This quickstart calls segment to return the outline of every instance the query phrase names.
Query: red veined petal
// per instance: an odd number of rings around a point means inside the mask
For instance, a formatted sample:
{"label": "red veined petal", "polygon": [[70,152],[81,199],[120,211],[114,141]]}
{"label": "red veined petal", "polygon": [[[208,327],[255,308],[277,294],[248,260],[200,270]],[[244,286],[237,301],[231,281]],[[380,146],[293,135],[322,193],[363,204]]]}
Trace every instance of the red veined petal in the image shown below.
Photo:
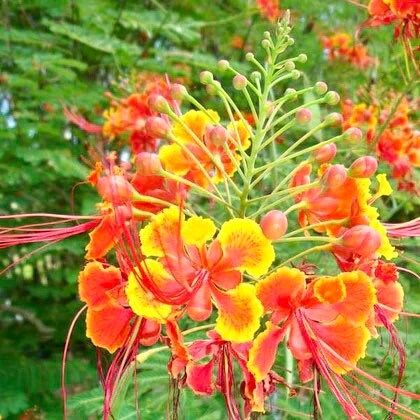
{"label": "red veined petal", "polygon": [[121,229],[117,225],[114,214],[106,214],[103,218],[99,225],[91,232],[89,233],[90,241],[86,247],[86,259],[97,259],[101,258],[105,255],[112,249],[119,234]]}
{"label": "red veined petal", "polygon": [[[401,284],[395,281],[386,282],[377,279],[374,283],[375,289],[376,287],[377,300],[380,305],[383,312],[384,316],[386,316],[391,323],[398,319],[399,312],[403,309],[404,291]],[[383,325],[381,321],[375,315],[375,325],[379,326]],[[386,308],[390,308],[392,310],[387,310]]]}
{"label": "red veined petal", "polygon": [[189,387],[195,394],[202,395],[211,395],[214,390],[213,373],[214,363],[214,359],[211,359],[208,363],[204,364],[199,364],[192,362],[188,363],[186,370],[187,376],[186,382]]}

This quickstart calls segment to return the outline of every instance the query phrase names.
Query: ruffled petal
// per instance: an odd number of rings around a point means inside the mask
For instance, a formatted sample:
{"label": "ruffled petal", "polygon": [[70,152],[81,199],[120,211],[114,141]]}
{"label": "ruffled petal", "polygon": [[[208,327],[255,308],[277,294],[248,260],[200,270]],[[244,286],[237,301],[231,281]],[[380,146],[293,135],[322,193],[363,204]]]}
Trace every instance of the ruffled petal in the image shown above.
{"label": "ruffled petal", "polygon": [[186,244],[191,245],[199,246],[199,247],[203,245],[213,237],[216,232],[216,227],[212,220],[207,218],[204,218],[200,216],[193,216],[184,222],[182,226],[181,233],[182,238]]}
{"label": "ruffled petal", "polygon": [[112,353],[123,345],[127,339],[131,330],[130,321],[133,316],[133,312],[130,310],[122,307],[108,306],[98,311],[88,308],[86,319],[86,336],[91,339],[94,345],[106,349],[111,353]]}
{"label": "ruffled petal", "polygon": [[[139,281],[139,273],[131,272],[128,277],[128,282],[125,290],[127,296],[128,302],[134,313],[145,318],[161,323],[165,323],[172,311],[172,306],[161,302],[156,299],[153,294],[142,287]],[[146,259],[142,264],[144,269],[159,288],[164,289],[164,285],[172,280],[171,276],[167,273],[162,264],[157,261],[150,259]]]}
{"label": "ruffled petal", "polygon": [[204,364],[197,364],[191,361],[187,366],[186,370],[187,376],[186,383],[193,392],[198,395],[211,395],[214,390],[213,372],[214,364],[214,359],[211,359],[208,363]]}
{"label": "ruffled petal", "polygon": [[112,265],[105,269],[101,263],[95,261],[89,263],[85,266],[84,270],[80,272],[78,279],[78,286],[80,299],[88,305],[92,309],[99,310],[106,306],[117,304],[116,298],[118,295],[118,290],[122,284],[122,280],[120,270]]}
{"label": "ruffled petal", "polygon": [[224,257],[228,258],[234,268],[247,272],[254,277],[258,277],[266,273],[274,260],[275,256],[273,247],[271,243],[264,235],[259,225],[255,222],[249,219],[244,219],[234,218],[224,223],[221,228],[217,238],[222,248]]}
{"label": "ruffled petal", "polygon": [[263,313],[263,309],[262,305],[255,295],[255,287],[249,284],[242,283],[235,288],[225,292],[217,291],[213,288],[213,296],[219,309],[215,329],[220,335],[222,339],[238,343],[242,343],[252,340],[260,325],[260,319]]}
{"label": "ruffled petal", "polygon": [[285,319],[293,308],[299,303],[305,290],[305,274],[298,269],[286,267],[281,267],[273,273],[258,282],[256,290],[257,296],[264,306],[264,310],[275,312],[277,321],[281,321]]}
{"label": "ruffled petal", "polygon": [[344,374],[352,369],[351,365],[355,365],[359,359],[365,357],[366,346],[371,336],[368,329],[364,324],[356,325],[349,322],[346,318],[339,316],[336,320],[329,324],[311,323],[311,328],[316,338],[326,344],[342,358],[347,362],[344,362],[340,360],[321,344],[322,352],[327,360],[332,370],[338,374]]}
{"label": "ruffled petal", "polygon": [[276,326],[272,322],[268,321],[266,324],[266,330],[259,334],[255,339],[249,352],[249,358],[247,366],[250,371],[254,376],[256,381],[259,382],[265,379],[270,371],[274,363],[278,346],[285,336],[286,328]]}
{"label": "ruffled petal", "polygon": [[[381,304],[382,313],[387,317],[388,321],[392,323],[398,319],[399,313],[403,307],[404,295],[404,291],[402,286],[398,281],[393,281],[385,282],[381,280],[375,280],[374,285],[376,289],[377,298],[378,304]],[[375,325],[379,326],[383,325],[376,315],[375,318]],[[387,310],[386,308],[390,308],[392,310]]]}
{"label": "ruffled petal", "polygon": [[180,227],[184,220],[184,214],[175,206],[171,206],[154,216],[149,224],[140,230],[140,238],[142,246],[142,251],[145,256],[153,256],[160,257],[178,255],[181,246],[180,231],[181,227]]}
{"label": "ruffled petal", "polygon": [[361,271],[355,271],[353,272],[345,272],[338,275],[337,278],[343,282],[346,290],[346,298],[341,302],[334,304],[334,307],[340,314],[351,322],[356,324],[365,323],[369,317],[370,314],[376,301],[376,292],[372,280],[368,275]]}
{"label": "ruffled petal", "polygon": [[90,240],[88,244],[85,249],[87,251],[85,258],[88,259],[99,259],[105,256],[113,247],[121,230],[117,225],[114,214],[106,214],[103,218],[98,226],[89,233]]}

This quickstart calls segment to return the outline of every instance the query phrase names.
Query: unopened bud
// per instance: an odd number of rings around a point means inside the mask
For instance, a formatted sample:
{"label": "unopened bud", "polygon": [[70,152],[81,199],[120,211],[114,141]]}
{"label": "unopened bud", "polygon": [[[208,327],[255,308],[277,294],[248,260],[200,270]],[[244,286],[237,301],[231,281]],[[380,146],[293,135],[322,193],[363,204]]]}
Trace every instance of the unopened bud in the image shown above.
{"label": "unopened bud", "polygon": [[295,42],[295,40],[293,38],[289,37],[287,41],[287,44],[290,46],[294,44]]}
{"label": "unopened bud", "polygon": [[287,88],[284,93],[286,97],[287,96],[290,96],[292,100],[296,99],[297,97],[296,93],[298,92],[293,88]]}
{"label": "unopened bud", "polygon": [[285,68],[285,70],[290,71],[294,70],[296,66],[295,65],[293,61],[287,61],[284,66]]}
{"label": "unopened bud", "polygon": [[321,181],[323,185],[330,189],[334,189],[338,188],[343,185],[347,178],[347,173],[346,168],[340,164],[336,164],[329,167],[323,175]]}
{"label": "unopened bud", "polygon": [[121,175],[109,175],[111,176],[100,177],[97,183],[97,188],[98,192],[104,200],[114,204],[121,204],[129,201],[132,197],[135,190],[125,177]]}
{"label": "unopened bud", "polygon": [[342,114],[334,112],[329,114],[325,117],[324,122],[329,125],[336,126],[337,126],[341,125],[343,121],[343,117]]}
{"label": "unopened bud", "polygon": [[158,175],[162,168],[161,163],[157,154],[148,152],[142,152],[137,154],[136,159],[136,165],[138,174],[144,176]]}
{"label": "unopened bud", "polygon": [[301,63],[305,63],[307,60],[307,55],[302,53],[303,54],[299,54],[298,59],[299,62]]}
{"label": "unopened bud", "polygon": [[263,38],[270,39],[271,37],[271,35],[269,31],[264,31],[263,36],[265,37]]}
{"label": "unopened bud", "polygon": [[245,59],[248,61],[252,61],[254,58],[254,54],[252,52],[248,52],[247,54],[246,52]]}
{"label": "unopened bud", "polygon": [[148,102],[149,106],[153,111],[163,113],[169,113],[171,110],[170,106],[166,99],[163,96],[155,94],[152,94],[149,98]]}
{"label": "unopened bud", "polygon": [[328,89],[328,85],[324,82],[323,81],[319,81],[315,84],[314,88],[314,92],[318,95],[322,95],[326,93]]}
{"label": "unopened bud", "polygon": [[233,79],[233,85],[236,90],[242,90],[246,87],[247,83],[248,82],[246,77],[240,74],[237,74]]}
{"label": "unopened bud", "polygon": [[272,210],[262,217],[260,224],[262,230],[264,234],[268,239],[273,240],[278,240],[284,235],[287,230],[288,225],[288,221],[286,215],[282,212],[278,210]]}
{"label": "unopened bud", "polygon": [[298,70],[293,70],[291,73],[291,78],[296,80],[297,79],[301,76],[301,72]]}
{"label": "unopened bud", "polygon": [[208,133],[208,137],[211,143],[212,143],[217,146],[221,146],[226,143],[228,135],[226,129],[220,125],[219,125],[209,128]]}
{"label": "unopened bud", "polygon": [[324,100],[328,105],[335,105],[339,103],[340,99],[340,97],[338,93],[334,91],[330,91],[325,95]]}
{"label": "unopened bud", "polygon": [[261,73],[257,71],[255,71],[251,73],[251,79],[254,81],[260,80],[261,78]]}
{"label": "unopened bud", "polygon": [[228,69],[229,67],[229,61],[228,61],[224,59],[220,60],[219,59],[218,66],[219,70],[224,71]]}
{"label": "unopened bud", "polygon": [[345,138],[345,139],[353,143],[357,143],[360,142],[363,136],[363,134],[361,130],[359,128],[355,127],[349,127],[343,134]]}
{"label": "unopened bud", "polygon": [[200,74],[200,82],[205,85],[210,84],[212,83],[214,79],[213,78],[213,74],[209,71],[202,71]]}
{"label": "unopened bud", "polygon": [[373,254],[377,251],[381,244],[381,238],[378,232],[374,229],[366,225],[358,225],[349,229],[345,232],[341,238],[341,243],[344,247],[361,256],[369,256]]}
{"label": "unopened bud", "polygon": [[171,96],[173,99],[181,101],[182,100],[188,95],[188,92],[184,85],[176,83],[171,85]]}
{"label": "unopened bud", "polygon": [[335,144],[333,142],[332,144],[328,144],[314,151],[313,154],[314,159],[320,164],[330,162],[335,156],[337,152],[337,148]]}
{"label": "unopened bud", "polygon": [[357,178],[368,178],[372,176],[376,172],[378,165],[376,158],[369,156],[362,156],[354,161],[350,167],[348,172],[350,177]]}
{"label": "unopened bud", "polygon": [[263,39],[261,42],[262,47],[265,49],[269,49],[271,47],[271,43],[269,39]]}
{"label": "unopened bud", "polygon": [[169,132],[170,128],[168,122],[164,119],[160,117],[154,116],[155,117],[150,117],[146,119],[145,127],[148,133],[149,134],[153,137],[160,138],[166,138]]}
{"label": "unopened bud", "polygon": [[303,125],[307,124],[311,121],[312,117],[312,111],[306,108],[302,108],[297,111],[295,116],[296,120],[298,123]]}

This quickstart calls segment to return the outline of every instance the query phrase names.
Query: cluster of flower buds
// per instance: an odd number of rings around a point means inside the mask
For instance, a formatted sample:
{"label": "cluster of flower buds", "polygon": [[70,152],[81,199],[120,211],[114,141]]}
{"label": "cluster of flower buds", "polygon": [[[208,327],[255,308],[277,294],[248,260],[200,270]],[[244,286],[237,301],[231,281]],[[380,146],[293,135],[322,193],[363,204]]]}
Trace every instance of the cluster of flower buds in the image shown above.
{"label": "cluster of flower buds", "polygon": [[[395,264],[386,261],[399,257],[374,202],[393,191],[384,174],[377,174],[377,159],[365,155],[349,163],[339,160],[338,148],[360,146],[362,131],[352,126],[338,134],[344,118],[335,111],[314,122],[312,105],[335,106],[341,98],[323,82],[299,90],[280,87],[302,75],[295,67],[307,59],[306,55],[284,58],[285,51],[292,42],[287,12],[274,33],[264,32],[264,62],[249,53],[245,57],[255,69],[250,75],[239,73],[226,59],[219,62],[219,69],[232,76],[232,86],[249,106],[244,113],[211,72],[203,71],[199,78],[209,93],[218,98],[221,107],[217,113],[198,102],[183,86],[166,82],[120,101],[105,114],[104,135],[130,134],[131,154],[129,161],[112,152],[98,163],[87,179],[100,195],[99,213],[75,227],[47,228],[43,225],[0,230],[0,247],[39,241],[54,241],[89,231],[85,265],[78,278],[80,300],[86,304],[86,334],[95,346],[115,355],[104,378],[104,419],[112,418],[118,383],[137,356],[143,361],[157,352],[168,351],[168,373],[178,387],[189,387],[197,396],[222,392],[230,419],[250,418],[252,412],[265,412],[269,395],[279,386],[295,387],[276,372],[275,364],[280,343],[287,345],[289,358],[295,358],[301,382],[314,384],[315,401],[319,404],[319,375],[323,378],[349,418],[368,418],[359,403],[362,397],[395,415],[410,416],[410,409],[396,400],[398,395],[418,397],[396,385],[388,384],[366,373],[356,365],[366,354],[368,342],[378,336],[377,328],[389,333],[404,365],[403,348],[393,323],[403,311],[403,293]],[[409,223],[391,229],[395,236],[418,235],[418,225]],[[207,338],[185,342],[184,335],[208,329]],[[321,253],[332,257],[330,267],[317,266]],[[59,216],[59,221],[69,223],[78,218]],[[235,375],[240,376],[240,394],[235,389]],[[300,244],[299,253],[287,243]],[[149,138],[160,139],[150,147]],[[313,99],[303,102],[308,91]],[[244,116],[250,112],[253,124]],[[140,140],[139,132],[148,137]]]}
{"label": "cluster of flower buds", "polygon": [[[400,101],[395,94],[391,94],[389,100],[380,107],[373,101],[372,105],[362,102],[354,104],[349,98],[342,102],[342,110],[344,118],[343,128],[360,127],[365,133],[368,147],[373,148],[380,161],[387,163],[391,169],[391,176],[397,180],[399,189],[408,191],[416,195],[420,194],[416,184],[415,175],[416,168],[420,167],[420,135],[413,122],[410,114],[412,109],[416,109],[416,104],[404,96]],[[393,104],[398,102],[398,106],[393,110]],[[385,129],[381,128],[386,125]]]}

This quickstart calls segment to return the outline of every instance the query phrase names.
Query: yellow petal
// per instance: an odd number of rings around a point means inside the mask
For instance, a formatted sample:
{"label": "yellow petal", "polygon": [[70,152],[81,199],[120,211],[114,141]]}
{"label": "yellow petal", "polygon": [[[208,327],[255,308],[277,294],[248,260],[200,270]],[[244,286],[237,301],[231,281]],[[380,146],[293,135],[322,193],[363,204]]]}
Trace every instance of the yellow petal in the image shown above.
{"label": "yellow petal", "polygon": [[[136,272],[131,272],[128,277],[128,283],[125,289],[129,305],[135,314],[164,324],[171,313],[172,309],[171,305],[165,304],[158,301],[151,292],[144,289],[140,284],[138,280],[140,273],[136,268]],[[170,276],[160,262],[150,259],[146,259],[142,264],[143,268],[158,286],[162,287],[170,278]]]}
{"label": "yellow petal", "polygon": [[182,176],[186,175],[192,168],[192,164],[190,159],[186,155],[180,146],[176,144],[162,146],[159,150],[159,158],[164,168],[168,171],[175,174]]}
{"label": "yellow petal", "polygon": [[266,238],[258,224],[254,220],[234,218],[224,223],[221,228],[217,238],[221,245],[224,256],[229,258],[232,263],[232,267],[246,272],[255,277],[259,277],[267,272],[275,257],[274,249],[270,240]]}
{"label": "yellow petal", "polygon": [[140,237],[142,253],[146,256],[153,256],[162,257],[166,255],[171,255],[177,253],[180,239],[180,223],[182,223],[184,219],[184,214],[180,212],[179,208],[175,206],[172,206],[163,210],[154,216],[149,224],[140,230]]}
{"label": "yellow petal", "polygon": [[194,216],[187,220],[183,223],[181,232],[182,238],[186,244],[191,245],[201,246],[211,239],[212,239],[216,231],[216,227],[212,220],[198,216]]}
{"label": "yellow petal", "polygon": [[386,174],[377,174],[376,178],[379,184],[378,190],[376,194],[377,197],[384,196],[390,196],[393,191],[393,190],[389,182],[388,182]]}
{"label": "yellow petal", "polygon": [[225,292],[218,292],[214,295],[218,309],[218,314],[215,329],[224,340],[240,343],[246,342],[252,340],[260,325],[260,319],[263,314],[263,306],[256,296],[254,285],[242,283],[235,288]]}

